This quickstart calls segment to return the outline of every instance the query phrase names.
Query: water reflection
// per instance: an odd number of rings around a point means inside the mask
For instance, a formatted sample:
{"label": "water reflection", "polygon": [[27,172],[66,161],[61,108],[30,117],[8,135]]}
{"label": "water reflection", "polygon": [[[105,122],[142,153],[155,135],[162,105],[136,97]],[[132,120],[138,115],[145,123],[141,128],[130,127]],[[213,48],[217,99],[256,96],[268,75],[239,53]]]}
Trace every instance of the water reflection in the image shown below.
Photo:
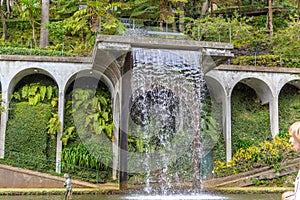
{"label": "water reflection", "polygon": [[[178,195],[154,196],[148,195],[150,196],[138,195],[126,195],[128,196],[122,195],[73,195],[73,200],[221,200],[225,199],[232,200],[279,200],[282,194],[227,194],[221,195],[203,194],[198,195]],[[0,196],[0,200],[62,200],[64,195],[41,195],[43,196],[35,195],[21,195],[19,196]]]}

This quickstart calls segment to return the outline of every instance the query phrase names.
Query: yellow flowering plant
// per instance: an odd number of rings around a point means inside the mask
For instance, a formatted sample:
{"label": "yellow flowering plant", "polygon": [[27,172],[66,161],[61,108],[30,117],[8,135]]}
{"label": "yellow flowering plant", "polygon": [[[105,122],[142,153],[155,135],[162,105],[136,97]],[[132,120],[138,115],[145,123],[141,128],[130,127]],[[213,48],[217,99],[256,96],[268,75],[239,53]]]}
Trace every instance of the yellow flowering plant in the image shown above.
{"label": "yellow flowering plant", "polygon": [[257,146],[253,145],[245,149],[239,149],[233,156],[231,162],[214,161],[214,173],[215,177],[223,177],[228,175],[235,174],[251,170],[257,168],[267,166],[274,166],[285,161],[296,157],[292,145],[289,143],[288,138],[282,138],[277,136],[271,141],[266,141],[262,142]]}

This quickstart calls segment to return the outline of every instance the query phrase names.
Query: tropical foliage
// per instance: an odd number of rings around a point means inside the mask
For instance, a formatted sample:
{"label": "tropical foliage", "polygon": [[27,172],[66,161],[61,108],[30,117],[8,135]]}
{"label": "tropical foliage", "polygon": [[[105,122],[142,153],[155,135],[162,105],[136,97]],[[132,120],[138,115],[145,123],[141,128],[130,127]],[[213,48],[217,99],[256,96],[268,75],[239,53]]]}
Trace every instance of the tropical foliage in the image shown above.
{"label": "tropical foliage", "polygon": [[[74,166],[78,166],[98,170],[106,175],[102,178],[102,182],[108,179],[110,174],[109,170],[111,165],[112,160],[111,143],[114,124],[112,118],[112,104],[110,94],[106,86],[100,84],[96,91],[89,89],[75,88],[67,97],[65,112],[65,124],[63,133],[61,139],[64,145],[62,156],[62,160],[67,164],[63,167],[72,173],[76,173]],[[109,143],[105,145],[102,140],[103,137],[108,139]]]}
{"label": "tropical foliage", "polygon": [[[49,46],[45,49],[64,52],[68,55],[90,56],[93,49],[95,38],[97,34],[123,34],[128,27],[135,28],[135,23],[132,21],[128,23],[123,23],[125,18],[129,21],[137,18],[143,19],[139,27],[148,29],[149,25],[159,27],[155,30],[178,32],[183,32],[191,39],[211,41],[233,42],[236,48],[240,48],[245,46],[251,46],[254,48],[263,44],[269,46],[271,53],[288,54],[293,50],[297,50],[297,46],[293,38],[297,38],[298,17],[297,10],[298,6],[293,0],[273,1],[274,13],[272,21],[274,33],[270,38],[267,26],[268,16],[263,14],[259,16],[241,15],[244,9],[248,10],[265,9],[268,2],[264,1],[238,1],[238,6],[236,6],[236,1],[224,1],[219,0],[212,3],[210,0],[193,1],[182,0],[154,1],[144,0],[114,1],[102,0],[98,1],[90,0],[84,1],[64,0],[50,1],[50,12],[49,16],[50,20],[46,26],[49,32]],[[36,34],[41,27],[39,20],[41,15],[41,9],[43,5],[39,2],[34,0],[22,0],[9,5],[2,5],[7,12],[2,15],[5,21],[3,24],[3,43],[7,45],[17,45],[21,44],[37,48],[39,35]],[[30,29],[21,26],[25,19],[28,24]],[[289,12],[282,12],[282,8],[287,9]],[[214,4],[218,8],[213,8]],[[287,43],[288,41],[289,45],[283,45]],[[230,10],[232,7],[234,11]]]}
{"label": "tropical foliage", "polygon": [[50,102],[53,107],[57,106],[58,96],[58,90],[57,86],[49,86],[41,85],[38,83],[31,83],[23,86],[21,90],[19,91],[14,92],[11,96],[11,100],[22,101],[28,101],[29,105],[37,105],[38,103],[45,102]]}
{"label": "tropical foliage", "polygon": [[[73,173],[74,176],[78,173],[94,174],[94,171],[85,171],[86,169],[102,171],[102,175],[93,175],[95,180],[100,178],[103,181],[108,180],[110,173],[108,169],[111,165],[112,157],[111,151],[104,146],[98,146],[88,141],[83,140],[83,137],[95,139],[100,134],[104,135],[111,140],[113,128],[112,115],[111,99],[109,91],[105,86],[100,84],[96,92],[89,89],[82,89],[78,88],[68,95],[68,100],[66,103],[66,118],[63,135],[61,139],[65,147],[62,153],[63,169]],[[55,146],[57,134],[60,130],[60,123],[58,119],[57,107],[58,99],[58,90],[57,86],[47,85],[46,81],[26,83],[13,93],[11,96],[12,105],[10,115],[6,144],[11,147],[7,149],[10,154],[10,159],[15,159],[15,152],[23,153],[21,149],[34,148],[26,152],[36,151],[30,156],[38,156],[42,159],[39,162],[43,163],[47,159],[52,162],[55,160]],[[37,138],[40,152],[33,149],[38,148],[27,142]],[[17,125],[27,124],[22,129],[23,136],[17,140],[14,134],[18,135],[22,132],[16,130],[21,128]],[[40,114],[46,114],[41,117],[35,116],[37,109],[40,110]],[[42,134],[38,136],[25,135],[29,132]],[[28,163],[27,169],[38,165],[36,164]],[[19,142],[23,144],[20,150],[15,143]],[[53,165],[40,169],[48,171]],[[23,112],[27,112],[35,115],[29,117]],[[76,113],[80,115],[79,118],[84,120],[76,120]],[[18,120],[24,119],[29,119],[26,121],[17,123]],[[44,123],[35,121],[43,119]],[[23,117],[17,117],[19,112]],[[25,111],[19,111],[19,107]],[[93,144],[94,150],[90,149]],[[43,107],[49,109],[44,111]],[[33,126],[32,122],[38,124]],[[11,163],[8,160],[4,162]],[[77,169],[81,166],[81,170]]]}

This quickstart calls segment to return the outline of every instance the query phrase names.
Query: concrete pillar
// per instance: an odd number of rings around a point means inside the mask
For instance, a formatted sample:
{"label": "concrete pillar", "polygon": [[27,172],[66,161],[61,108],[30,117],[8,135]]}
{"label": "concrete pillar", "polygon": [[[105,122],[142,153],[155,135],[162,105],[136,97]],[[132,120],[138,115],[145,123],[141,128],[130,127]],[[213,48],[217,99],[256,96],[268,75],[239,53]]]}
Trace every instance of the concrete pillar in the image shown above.
{"label": "concrete pillar", "polygon": [[127,155],[128,157],[128,122],[130,112],[129,107],[132,93],[131,84],[132,74],[131,67],[132,69],[131,57],[130,52],[127,56],[125,63],[122,70],[121,91],[121,99],[120,132],[120,167],[119,186],[119,190],[123,190],[127,189],[127,182],[128,160]]}
{"label": "concrete pillar", "polygon": [[118,150],[119,148],[118,149],[119,139],[119,127],[115,127],[114,130],[114,140],[112,141],[113,157],[113,164],[112,179],[115,180],[117,179],[118,160],[119,156]]}
{"label": "concrete pillar", "polygon": [[270,114],[270,123],[271,133],[273,137],[274,137],[279,134],[279,122],[278,105],[278,95],[276,94],[269,103],[270,111],[269,110]]}
{"label": "concrete pillar", "polygon": [[60,130],[57,134],[56,154],[56,173],[60,174],[61,172],[61,159],[62,147],[62,143],[61,139],[63,131],[64,123],[64,113],[65,99],[65,95],[64,90],[60,88],[59,90],[58,105],[58,119],[60,123]]}
{"label": "concrete pillar", "polygon": [[231,161],[232,157],[232,146],[231,129],[231,97],[230,95],[226,95],[224,104],[226,105],[224,106],[223,107],[223,116],[225,116],[225,134],[226,152],[226,160],[227,162]]}
{"label": "concrete pillar", "polygon": [[2,104],[1,104],[4,110],[4,111],[1,112],[1,121],[0,138],[0,158],[4,158],[5,150],[5,140],[6,130],[8,118],[9,99],[8,96],[9,96],[8,91],[8,89],[4,89],[3,87],[2,96]]}
{"label": "concrete pillar", "polygon": [[118,148],[119,142],[119,123],[120,117],[119,119],[120,110],[119,97],[118,95],[116,100],[115,98],[116,103],[114,105],[114,112],[113,116],[114,120],[114,136],[112,141],[113,157],[113,167],[112,176],[113,180],[116,180],[117,178],[118,160],[119,158],[119,146]]}

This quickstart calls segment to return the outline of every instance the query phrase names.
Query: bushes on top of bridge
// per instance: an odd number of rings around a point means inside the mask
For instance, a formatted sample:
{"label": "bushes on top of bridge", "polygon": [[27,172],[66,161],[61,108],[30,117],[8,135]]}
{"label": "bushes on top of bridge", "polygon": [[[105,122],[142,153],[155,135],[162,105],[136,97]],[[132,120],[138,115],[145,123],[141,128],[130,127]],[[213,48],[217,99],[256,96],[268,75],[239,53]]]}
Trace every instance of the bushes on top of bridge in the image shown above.
{"label": "bushes on top of bridge", "polygon": [[66,52],[60,51],[50,50],[36,49],[29,48],[11,47],[2,46],[0,49],[0,54],[11,55],[24,55],[41,56],[72,56]]}
{"label": "bushes on top of bridge", "polygon": [[274,67],[279,67],[296,68],[300,68],[300,55],[272,55],[266,54],[268,55],[250,56],[241,56],[234,59],[233,64],[237,65],[248,66],[255,66]]}

